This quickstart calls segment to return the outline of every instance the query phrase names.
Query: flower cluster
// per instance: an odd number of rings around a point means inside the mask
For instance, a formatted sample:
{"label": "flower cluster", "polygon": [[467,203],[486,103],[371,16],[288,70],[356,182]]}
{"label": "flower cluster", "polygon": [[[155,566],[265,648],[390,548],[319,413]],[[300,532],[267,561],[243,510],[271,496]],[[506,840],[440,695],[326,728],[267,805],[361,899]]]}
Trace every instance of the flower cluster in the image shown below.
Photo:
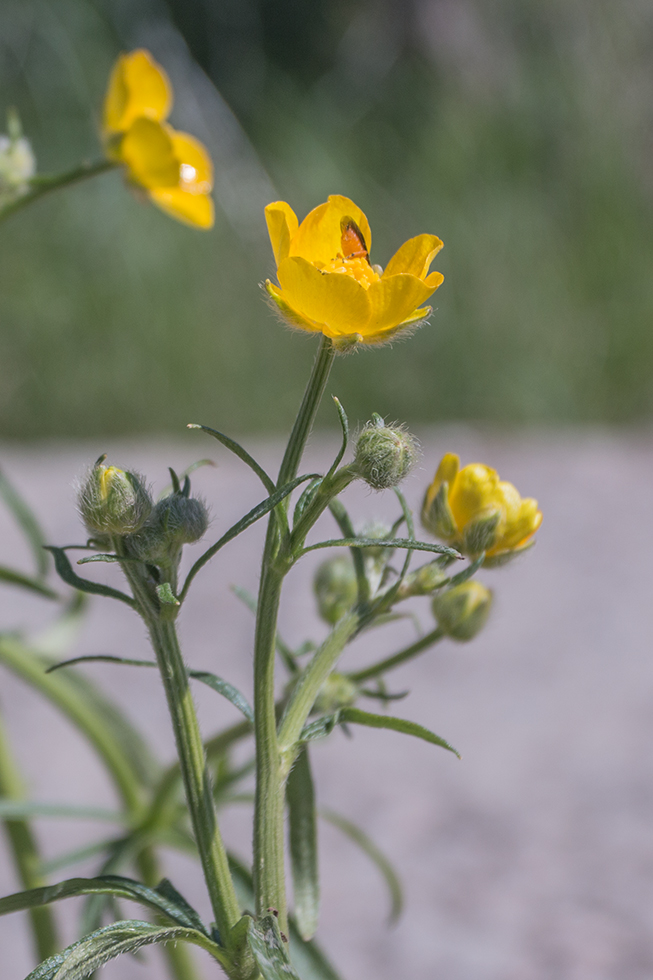
{"label": "flower cluster", "polygon": [[502,564],[531,546],[533,536],[541,524],[542,514],[535,499],[522,497],[511,483],[500,480],[497,471],[484,464],[472,462],[461,469],[458,455],[449,453],[442,458],[432,482],[426,492],[422,510],[422,521],[427,530],[473,557],[485,552],[487,566]]}
{"label": "flower cluster", "polygon": [[152,202],[171,216],[190,225],[204,229],[212,228],[214,220],[213,202],[210,194],[213,183],[212,163],[204,146],[196,138],[172,128],[166,121],[171,111],[173,98],[171,85],[165,72],[144,49],[138,49],[117,59],[111,74],[104,104],[103,121],[103,136],[107,157],[125,166],[130,181],[144,190]]}
{"label": "flower cluster", "polygon": [[403,244],[384,269],[370,263],[371,231],[366,215],[348,198],[335,194],[316,208],[300,224],[294,212],[286,202],[275,202],[266,207],[266,220],[277,267],[278,286],[268,280],[265,285],[268,294],[287,322],[304,330],[321,332],[342,347],[357,343],[373,344],[387,341],[400,332],[417,325],[431,314],[431,308],[422,304],[444,282],[440,272],[429,272],[431,263],[443,244],[435,235],[421,234]]}

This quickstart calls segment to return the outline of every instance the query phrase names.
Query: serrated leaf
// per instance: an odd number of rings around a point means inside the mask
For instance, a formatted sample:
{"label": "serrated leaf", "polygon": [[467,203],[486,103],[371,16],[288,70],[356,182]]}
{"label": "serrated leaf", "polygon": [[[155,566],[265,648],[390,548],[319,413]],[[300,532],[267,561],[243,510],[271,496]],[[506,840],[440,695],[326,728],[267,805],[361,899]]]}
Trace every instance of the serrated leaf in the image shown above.
{"label": "serrated leaf", "polygon": [[339,722],[358,724],[369,727],[393,730],[419,738],[443,748],[451,752],[460,758],[460,754],[448,742],[424,727],[411,721],[390,716],[369,713],[356,708],[342,708],[339,713]]}
{"label": "serrated leaf", "polygon": [[289,832],[295,920],[302,939],[306,941],[312,939],[317,929],[319,914],[319,887],[317,837],[317,826],[314,789],[307,747],[300,751],[288,778],[286,792],[289,816]]}
{"label": "serrated leaf", "polygon": [[52,599],[56,599],[60,598],[56,592],[40,580],[16,571],[5,566],[0,566],[0,581],[34,592],[46,598]]}
{"label": "serrated leaf", "polygon": [[93,878],[73,878],[53,885],[21,892],[0,899],[0,915],[45,905],[67,898],[83,895],[100,895],[107,894],[131,900],[154,910],[176,925],[198,930],[208,936],[208,931],[195,911],[182,898],[180,903],[176,898],[178,894],[169,883],[162,883],[163,890],[149,888],[134,880],[117,875],[104,875]]}
{"label": "serrated leaf", "polygon": [[105,585],[81,578],[74,571],[64,549],[53,546],[45,546],[47,550],[51,552],[54,558],[56,571],[63,581],[80,591],[92,594],[100,595],[117,599],[127,604],[132,608],[136,606],[135,601],[123,592]]}
{"label": "serrated leaf", "polygon": [[252,919],[249,925],[249,944],[264,980],[301,980],[291,964],[287,948],[288,944],[282,939],[276,917],[272,915],[266,915],[257,920]]}
{"label": "serrated leaf", "polygon": [[321,808],[318,812],[320,817],[335,826],[353,842],[362,849],[367,856],[372,860],[382,875],[389,889],[391,901],[391,909],[389,919],[391,923],[395,922],[401,914],[403,903],[401,883],[393,867],[385,855],[362,829],[344,817],[328,809]]}
{"label": "serrated leaf", "polygon": [[28,975],[27,980],[83,980],[106,963],[125,953],[132,953],[147,945],[184,941],[201,947],[209,952],[226,968],[230,963],[223,950],[209,938],[196,930],[179,927],[165,928],[136,920],[129,920],[114,923],[99,930],[72,945],[44,962]]}

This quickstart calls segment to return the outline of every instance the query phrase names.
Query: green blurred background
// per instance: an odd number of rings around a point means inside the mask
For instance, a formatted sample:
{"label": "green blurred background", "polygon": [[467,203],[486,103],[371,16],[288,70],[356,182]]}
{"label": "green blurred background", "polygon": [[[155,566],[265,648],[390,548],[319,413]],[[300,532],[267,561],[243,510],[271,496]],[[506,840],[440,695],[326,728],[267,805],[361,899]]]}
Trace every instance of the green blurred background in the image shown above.
{"label": "green blurred background", "polygon": [[[172,122],[207,142],[216,163],[217,226],[208,234],[186,228],[132,197],[114,172],[43,200],[0,226],[0,437],[15,439],[181,431],[189,420],[236,432],[283,430],[294,414],[316,341],[283,329],[267,310],[258,284],[274,271],[261,208],[271,199],[286,198],[301,216],[331,193],[348,194],[364,209],[374,230],[373,260],[383,265],[405,237],[433,231],[446,243],[435,264],[446,276],[431,322],[408,342],[339,359],[330,384],[355,420],[375,412],[416,424],[456,418],[506,423],[648,422],[653,406],[653,10],[649,0],[307,0],[3,0],[0,4],[0,111],[17,106],[44,173],[98,157],[98,116],[110,67],[119,51],[145,45],[168,70],[177,96]],[[320,422],[335,422],[326,405]]]}

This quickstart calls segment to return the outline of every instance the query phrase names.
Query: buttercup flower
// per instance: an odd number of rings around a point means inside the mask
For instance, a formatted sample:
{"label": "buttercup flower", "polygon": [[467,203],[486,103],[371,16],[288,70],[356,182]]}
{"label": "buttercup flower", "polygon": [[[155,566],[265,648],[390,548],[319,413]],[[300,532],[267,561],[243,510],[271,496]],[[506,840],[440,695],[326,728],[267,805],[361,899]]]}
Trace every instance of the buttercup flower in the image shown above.
{"label": "buttercup flower", "polygon": [[213,202],[210,195],[213,183],[212,163],[204,145],[188,134],[174,130],[166,121],[172,107],[172,89],[166,73],[144,49],[138,49],[117,59],[111,74],[105,99],[103,117],[103,137],[108,157],[125,166],[130,181],[144,190],[153,203],[173,217],[186,223],[204,229],[212,227],[214,220]]}
{"label": "buttercup flower", "polygon": [[440,462],[433,481],[427,490],[422,509],[422,521],[426,529],[473,557],[485,551],[487,566],[502,564],[531,546],[533,536],[541,524],[542,514],[535,499],[522,497],[510,482],[501,481],[497,472],[488,466],[478,463],[470,464],[460,469],[459,456],[447,453]]}
{"label": "buttercup flower", "polygon": [[435,235],[422,234],[404,243],[382,271],[380,266],[370,264],[371,232],[366,216],[350,199],[335,194],[308,214],[301,224],[287,202],[275,202],[266,207],[266,219],[277,268],[278,286],[268,280],[265,285],[268,294],[289,323],[302,329],[321,332],[343,346],[358,342],[369,344],[383,342],[409,327],[423,321],[432,311],[423,303],[442,284],[443,276],[438,272],[429,273],[430,265],[443,244]]}

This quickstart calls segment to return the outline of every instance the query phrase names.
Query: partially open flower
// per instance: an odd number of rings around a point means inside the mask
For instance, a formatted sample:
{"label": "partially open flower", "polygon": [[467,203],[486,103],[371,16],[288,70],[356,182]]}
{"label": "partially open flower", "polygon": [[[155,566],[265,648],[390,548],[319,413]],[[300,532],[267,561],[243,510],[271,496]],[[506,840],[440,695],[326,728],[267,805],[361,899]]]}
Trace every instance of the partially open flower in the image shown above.
{"label": "partially open flower", "polygon": [[454,454],[446,454],[441,461],[433,481],[427,490],[422,509],[422,521],[426,529],[472,556],[486,552],[486,566],[501,564],[531,546],[533,536],[542,522],[542,514],[535,499],[522,497],[510,482],[500,480],[497,472],[488,466],[478,463],[469,464],[461,469],[459,457]]}
{"label": "partially open flower", "polygon": [[152,202],[176,219],[205,230],[213,226],[214,219],[213,201],[210,195],[213,183],[212,163],[204,145],[188,134],[174,130],[166,121],[172,106],[172,89],[167,75],[146,50],[139,49],[118,58],[112,71],[104,103],[103,134],[107,156],[125,166],[130,181],[145,191]]}
{"label": "partially open flower", "polygon": [[266,218],[277,267],[278,286],[268,280],[265,285],[267,292],[287,322],[304,330],[321,332],[342,346],[358,343],[381,343],[424,320],[432,311],[423,303],[442,284],[443,276],[438,272],[429,273],[430,265],[443,244],[435,235],[422,234],[407,241],[390,260],[385,270],[370,263],[371,233],[366,216],[352,201],[342,196],[334,195],[310,212],[301,224],[287,202],[275,202],[266,207]]}

